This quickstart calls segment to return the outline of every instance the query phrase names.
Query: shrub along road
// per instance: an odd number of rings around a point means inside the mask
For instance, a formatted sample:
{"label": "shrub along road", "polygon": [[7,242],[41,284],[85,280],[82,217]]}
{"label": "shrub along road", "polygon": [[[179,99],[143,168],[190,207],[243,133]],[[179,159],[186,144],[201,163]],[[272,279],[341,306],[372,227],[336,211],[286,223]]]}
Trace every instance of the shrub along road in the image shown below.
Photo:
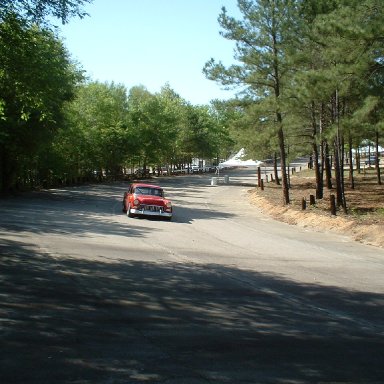
{"label": "shrub along road", "polygon": [[1,323],[0,382],[5,383],[109,383],[381,383],[384,376],[384,309],[384,250],[355,243],[345,236],[323,234],[277,222],[261,214],[248,200],[247,174],[244,170],[236,185],[210,186],[209,176],[201,175],[158,179],[176,206],[173,222],[129,218],[121,212],[121,199],[128,184],[95,185],[33,193],[0,201],[0,231]]}

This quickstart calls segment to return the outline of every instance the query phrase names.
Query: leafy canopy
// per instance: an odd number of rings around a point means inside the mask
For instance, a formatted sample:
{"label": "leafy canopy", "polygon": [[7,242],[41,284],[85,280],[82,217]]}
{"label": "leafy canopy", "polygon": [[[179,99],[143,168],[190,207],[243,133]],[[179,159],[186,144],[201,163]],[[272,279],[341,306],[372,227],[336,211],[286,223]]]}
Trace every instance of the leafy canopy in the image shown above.
{"label": "leafy canopy", "polygon": [[39,24],[46,21],[49,16],[53,16],[61,20],[63,24],[67,23],[71,17],[78,17],[82,18],[88,14],[83,10],[83,6],[88,3],[90,3],[94,0],[13,0],[2,0],[0,3],[0,20],[4,19],[7,15],[14,14],[25,19]]}

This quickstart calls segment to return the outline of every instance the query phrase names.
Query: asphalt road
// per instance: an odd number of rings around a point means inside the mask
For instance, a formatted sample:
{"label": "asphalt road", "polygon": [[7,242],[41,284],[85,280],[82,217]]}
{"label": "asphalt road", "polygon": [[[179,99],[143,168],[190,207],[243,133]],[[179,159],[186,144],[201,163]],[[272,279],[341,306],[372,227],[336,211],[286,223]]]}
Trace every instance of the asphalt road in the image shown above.
{"label": "asphalt road", "polygon": [[276,222],[262,214],[248,202],[247,194],[254,179],[247,170],[237,175],[230,173],[230,185],[210,186],[210,174],[158,179],[175,205],[173,222],[126,217],[121,210],[121,200],[127,184],[94,185],[40,192],[0,200],[0,383],[7,384],[159,383],[163,384],[238,383],[384,383],[384,250],[356,243],[344,236],[321,233]]}

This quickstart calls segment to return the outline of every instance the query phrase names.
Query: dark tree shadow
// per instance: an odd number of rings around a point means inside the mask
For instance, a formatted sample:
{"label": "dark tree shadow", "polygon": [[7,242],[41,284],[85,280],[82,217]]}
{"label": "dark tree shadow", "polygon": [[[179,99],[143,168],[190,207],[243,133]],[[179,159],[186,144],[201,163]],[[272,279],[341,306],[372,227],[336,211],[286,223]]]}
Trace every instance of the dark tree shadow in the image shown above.
{"label": "dark tree shadow", "polygon": [[271,275],[209,264],[153,263],[121,260],[105,262],[54,257],[33,251],[35,246],[2,240],[0,245],[1,323],[0,382],[10,384],[40,383],[266,383],[381,383],[384,376],[383,295],[350,291],[329,287],[301,284]]}

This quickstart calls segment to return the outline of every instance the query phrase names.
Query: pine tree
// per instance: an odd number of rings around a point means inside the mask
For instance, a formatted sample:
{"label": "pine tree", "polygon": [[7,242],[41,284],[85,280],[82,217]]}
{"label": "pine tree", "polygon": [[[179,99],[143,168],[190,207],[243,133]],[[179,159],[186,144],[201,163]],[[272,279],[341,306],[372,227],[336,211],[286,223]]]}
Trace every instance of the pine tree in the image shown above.
{"label": "pine tree", "polygon": [[289,184],[287,172],[285,134],[283,102],[285,82],[289,72],[286,49],[289,45],[289,40],[293,38],[295,15],[295,0],[261,0],[257,1],[245,0],[238,0],[238,5],[244,20],[238,20],[228,15],[224,7],[219,17],[219,23],[222,28],[221,34],[225,38],[236,42],[235,58],[239,63],[226,68],[223,64],[212,59],[206,63],[204,70],[207,77],[226,86],[241,86],[243,90],[242,97],[253,102],[258,105],[258,111],[257,121],[263,122],[263,126],[273,133],[277,140],[280,153],[283,194],[284,204],[290,204],[289,189]]}

